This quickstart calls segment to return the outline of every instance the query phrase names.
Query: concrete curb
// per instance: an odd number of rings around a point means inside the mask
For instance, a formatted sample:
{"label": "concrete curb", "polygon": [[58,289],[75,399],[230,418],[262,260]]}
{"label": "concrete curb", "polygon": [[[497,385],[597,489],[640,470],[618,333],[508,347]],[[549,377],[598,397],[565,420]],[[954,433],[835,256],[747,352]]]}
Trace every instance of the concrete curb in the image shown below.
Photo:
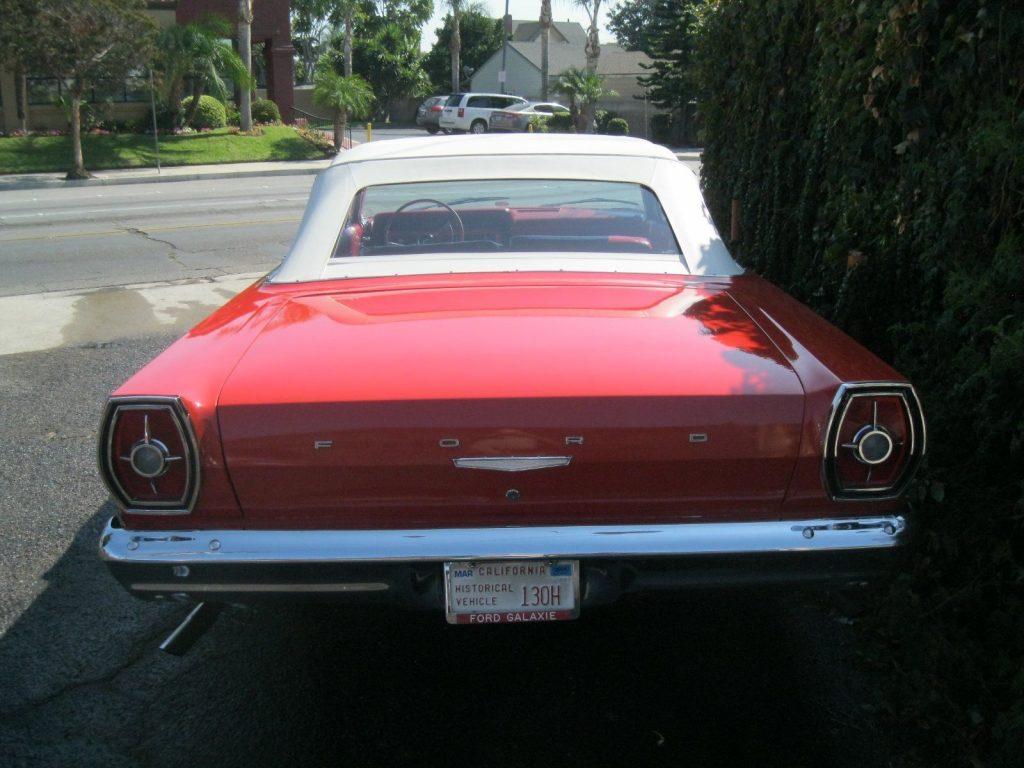
{"label": "concrete curb", "polygon": [[[10,190],[57,189],[81,187],[127,185],[145,183],[164,183],[186,181],[228,179],[255,177],[314,175],[329,166],[331,159],[314,161],[298,161],[294,167],[235,167],[221,170],[208,166],[201,170],[189,172],[178,171],[182,166],[171,167],[158,175],[153,168],[151,175],[132,170],[122,175],[99,175],[83,180],[66,180],[54,174],[31,174],[0,176],[0,192]],[[701,150],[684,150],[675,152],[677,159],[687,161],[700,161]]]}
{"label": "concrete curb", "polygon": [[313,175],[328,167],[329,160],[315,166],[305,165],[301,167],[264,169],[251,168],[217,171],[199,171],[191,173],[158,174],[131,176],[96,176],[92,178],[80,180],[67,180],[59,178],[30,178],[20,177],[8,180],[0,176],[0,192],[8,190],[25,190],[51,188],[63,188],[122,185],[146,183],[167,183],[172,182],[253,177]]}

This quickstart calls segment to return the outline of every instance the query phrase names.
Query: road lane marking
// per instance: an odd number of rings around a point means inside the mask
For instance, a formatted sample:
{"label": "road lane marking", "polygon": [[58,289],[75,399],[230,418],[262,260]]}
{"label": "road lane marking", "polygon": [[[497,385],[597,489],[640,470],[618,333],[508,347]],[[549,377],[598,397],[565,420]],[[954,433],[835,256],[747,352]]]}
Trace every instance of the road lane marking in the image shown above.
{"label": "road lane marking", "polygon": [[301,217],[289,217],[291,218],[249,220],[156,227],[83,232],[64,233],[44,235],[38,235],[10,238],[0,238],[0,243],[9,243],[85,237],[123,235],[137,235],[140,231],[146,233],[156,233],[172,231],[211,228],[227,228],[259,224],[294,223],[301,221]]}

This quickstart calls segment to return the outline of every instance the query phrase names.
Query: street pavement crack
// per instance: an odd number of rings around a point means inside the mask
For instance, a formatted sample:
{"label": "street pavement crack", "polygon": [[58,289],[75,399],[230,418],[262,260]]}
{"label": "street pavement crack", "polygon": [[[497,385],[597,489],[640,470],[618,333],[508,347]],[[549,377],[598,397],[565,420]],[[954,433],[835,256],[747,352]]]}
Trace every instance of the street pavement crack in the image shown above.
{"label": "street pavement crack", "polygon": [[137,235],[152,242],[168,246],[172,250],[167,254],[169,259],[185,269],[191,268],[178,258],[178,246],[174,243],[170,241],[155,237],[141,229],[136,227],[126,227],[125,231],[132,234]]}

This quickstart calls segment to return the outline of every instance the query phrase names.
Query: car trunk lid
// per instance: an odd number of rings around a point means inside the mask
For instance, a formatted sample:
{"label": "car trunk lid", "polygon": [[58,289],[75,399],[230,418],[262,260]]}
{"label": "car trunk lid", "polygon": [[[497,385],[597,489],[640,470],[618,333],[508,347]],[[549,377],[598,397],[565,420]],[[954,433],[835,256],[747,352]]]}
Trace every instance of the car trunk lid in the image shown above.
{"label": "car trunk lid", "polygon": [[785,359],[730,296],[725,283],[677,278],[656,279],[609,275],[509,276],[505,286],[459,274],[443,285],[405,288],[401,278],[375,288],[294,295],[262,332],[225,383],[218,406],[227,466],[248,523],[262,527],[438,527],[487,525],[656,522],[771,516],[783,498],[798,448],[804,393]]}

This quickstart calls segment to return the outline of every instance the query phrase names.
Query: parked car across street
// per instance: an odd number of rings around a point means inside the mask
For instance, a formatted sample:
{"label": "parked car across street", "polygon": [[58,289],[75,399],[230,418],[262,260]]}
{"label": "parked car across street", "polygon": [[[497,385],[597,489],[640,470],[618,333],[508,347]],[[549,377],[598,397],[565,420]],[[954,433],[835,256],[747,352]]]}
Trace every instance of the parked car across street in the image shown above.
{"label": "parked car across street", "polygon": [[570,109],[560,104],[552,102],[538,102],[511,106],[505,109],[492,112],[489,123],[489,131],[526,131],[532,119],[536,117],[548,117],[554,114],[570,114]]}
{"label": "parked car across street", "polygon": [[446,95],[436,95],[426,99],[419,105],[416,115],[416,125],[422,127],[429,133],[433,135],[443,130],[439,125],[439,121],[444,105],[448,98]]}
{"label": "parked car across street", "polygon": [[527,100],[520,97],[503,94],[468,93],[464,94],[453,94],[448,99],[441,114],[439,124],[441,128],[454,132],[466,132],[479,134],[488,132],[491,114],[497,110],[504,110],[516,105],[528,106]]}

